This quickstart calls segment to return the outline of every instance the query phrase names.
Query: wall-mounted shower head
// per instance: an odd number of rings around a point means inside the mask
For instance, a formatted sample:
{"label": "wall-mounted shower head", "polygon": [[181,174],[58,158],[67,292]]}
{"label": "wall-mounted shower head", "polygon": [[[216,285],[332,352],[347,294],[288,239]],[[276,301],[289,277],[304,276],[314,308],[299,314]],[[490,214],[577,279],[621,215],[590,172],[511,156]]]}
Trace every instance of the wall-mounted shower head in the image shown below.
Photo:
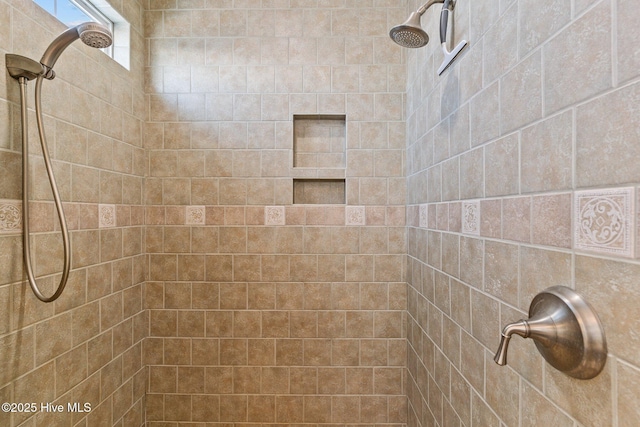
{"label": "wall-mounted shower head", "polygon": [[47,48],[40,61],[41,64],[46,67],[47,75],[53,67],[55,63],[64,50],[72,43],[79,38],[88,46],[96,48],[105,48],[111,45],[113,41],[113,37],[111,31],[103,25],[95,22],[86,22],[73,27],[69,28],[58,36]]}
{"label": "wall-mounted shower head", "polygon": [[408,20],[403,23],[392,28],[389,33],[392,40],[400,46],[408,48],[419,48],[426,45],[429,40],[428,34],[421,28],[420,20],[421,16],[416,12],[412,12]]}
{"label": "wall-mounted shower head", "polygon": [[427,33],[422,29],[420,23],[421,17],[429,7],[436,3],[444,3],[440,18],[440,38],[441,44],[445,58],[437,73],[440,75],[448,68],[461,52],[469,43],[465,40],[461,41],[451,52],[447,50],[446,38],[448,23],[449,12],[453,10],[457,0],[430,0],[415,12],[411,13],[410,17],[404,23],[394,27],[390,30],[389,34],[392,40],[399,45],[406,48],[419,48],[425,46],[429,40]]}
{"label": "wall-mounted shower head", "polygon": [[430,0],[415,12],[412,12],[409,18],[403,23],[394,27],[390,30],[389,35],[394,42],[403,47],[408,48],[419,48],[425,46],[429,41],[429,37],[425,31],[421,28],[421,17],[429,7],[436,3],[442,3],[446,0]]}

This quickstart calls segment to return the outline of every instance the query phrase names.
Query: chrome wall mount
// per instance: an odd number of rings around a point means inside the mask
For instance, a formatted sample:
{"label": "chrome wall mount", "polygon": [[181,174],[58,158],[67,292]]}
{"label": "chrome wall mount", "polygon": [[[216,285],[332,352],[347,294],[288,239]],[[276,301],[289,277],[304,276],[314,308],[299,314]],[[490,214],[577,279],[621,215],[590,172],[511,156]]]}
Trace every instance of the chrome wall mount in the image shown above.
{"label": "chrome wall mount", "polygon": [[553,286],[540,293],[532,300],[529,310],[529,319],[508,324],[503,328],[499,347],[493,360],[500,366],[507,365],[507,349],[511,338],[514,334],[533,339],[538,350],[550,365],[569,376],[580,379],[590,379],[595,377],[603,370],[607,357],[607,347],[604,331],[597,315],[586,301],[572,289],[562,286]]}

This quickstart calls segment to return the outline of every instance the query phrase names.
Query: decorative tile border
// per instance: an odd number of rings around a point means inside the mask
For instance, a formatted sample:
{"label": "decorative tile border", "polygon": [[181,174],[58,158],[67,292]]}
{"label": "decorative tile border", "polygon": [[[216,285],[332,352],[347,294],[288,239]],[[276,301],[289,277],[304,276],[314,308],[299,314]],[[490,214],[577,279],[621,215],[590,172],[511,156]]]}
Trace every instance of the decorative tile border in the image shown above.
{"label": "decorative tile border", "polygon": [[478,235],[480,234],[480,201],[475,201],[473,202],[464,202],[462,208],[462,216],[461,220],[462,224],[462,232],[467,234]]}
{"label": "decorative tile border", "polygon": [[350,226],[358,226],[365,225],[366,219],[365,215],[366,215],[364,206],[346,206],[345,211],[345,225]]}
{"label": "decorative tile border", "polygon": [[22,205],[20,201],[6,200],[0,200],[0,233],[11,233],[20,232],[22,229]]}
{"label": "decorative tile border", "polygon": [[188,225],[204,225],[206,217],[205,212],[205,206],[186,206],[185,211],[185,223]]}
{"label": "decorative tile border", "polygon": [[116,209],[115,205],[109,204],[98,204],[99,220],[99,228],[107,228],[116,226]]}
{"label": "decorative tile border", "polygon": [[285,210],[285,206],[265,206],[265,225],[286,225]]}
{"label": "decorative tile border", "polygon": [[614,189],[592,190],[575,192],[574,210],[574,244],[576,249],[586,250],[629,257],[634,257],[634,219],[635,215],[634,202],[634,187]]}

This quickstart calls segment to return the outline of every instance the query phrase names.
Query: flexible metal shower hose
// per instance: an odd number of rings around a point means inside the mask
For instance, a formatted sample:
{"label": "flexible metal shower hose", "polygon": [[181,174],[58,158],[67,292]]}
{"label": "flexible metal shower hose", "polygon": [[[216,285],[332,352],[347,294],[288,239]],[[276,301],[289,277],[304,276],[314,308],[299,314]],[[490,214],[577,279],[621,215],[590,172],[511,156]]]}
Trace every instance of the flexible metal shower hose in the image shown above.
{"label": "flexible metal shower hose", "polygon": [[23,256],[29,283],[36,297],[44,302],[51,302],[55,300],[62,294],[68,279],[70,268],[70,243],[66,221],[49,154],[44,129],[41,109],[41,90],[43,78],[42,74],[37,77],[35,85],[35,106],[37,126],[46,169],[53,195],[55,205],[60,223],[63,243],[64,258],[62,276],[58,286],[54,294],[48,297],[44,296],[37,284],[33,271],[30,254],[29,209],[29,164],[28,141],[27,110],[27,79],[23,77],[19,78],[21,102],[22,138],[23,161],[22,166],[23,200]]}

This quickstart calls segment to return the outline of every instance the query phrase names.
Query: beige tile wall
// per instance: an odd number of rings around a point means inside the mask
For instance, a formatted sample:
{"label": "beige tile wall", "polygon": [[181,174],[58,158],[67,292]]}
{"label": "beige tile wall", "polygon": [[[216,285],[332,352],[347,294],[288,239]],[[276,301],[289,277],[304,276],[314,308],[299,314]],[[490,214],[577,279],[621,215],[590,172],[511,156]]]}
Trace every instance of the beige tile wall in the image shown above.
{"label": "beige tile wall", "polygon": [[[437,78],[435,71],[443,56],[437,43],[408,53],[407,129],[408,309],[407,313],[409,426],[455,425],[474,426],[537,426],[541,425],[632,426],[640,419],[640,348],[631,328],[638,323],[638,229],[637,203],[640,168],[637,161],[640,74],[638,70],[638,26],[640,7],[630,0],[552,1],[457,1],[454,43],[469,39],[467,51],[449,71]],[[500,368],[492,361],[503,325],[527,316],[530,301],[539,291],[556,284],[574,288],[594,306],[605,328],[610,353],[604,370],[595,380],[574,380],[548,366],[529,340],[514,340],[509,349],[509,366]],[[430,11],[423,17],[423,26],[435,31],[438,12]],[[419,7],[420,1],[409,1],[408,10]]]}
{"label": "beige tile wall", "polygon": [[[74,269],[65,298],[52,305],[38,304],[23,286],[19,231],[3,225],[0,254],[7,266],[0,285],[2,358],[0,393],[4,401],[91,402],[91,414],[2,414],[3,424],[156,425],[175,425],[179,422],[455,425],[633,425],[638,417],[640,371],[633,331],[638,248],[638,173],[634,153],[638,74],[634,44],[638,9],[632,0],[584,0],[562,3],[525,1],[459,3],[456,8],[455,42],[465,37],[471,43],[465,55],[442,78],[434,75],[442,55],[436,43],[412,52],[396,48],[384,34],[419,2],[361,1],[151,1],[113,3],[133,24],[133,71],[128,73],[96,53],[71,47],[57,66],[59,73],[44,101],[61,189],[72,229]],[[603,373],[593,381],[574,381],[548,367],[527,340],[511,346],[510,366],[499,369],[491,360],[502,325],[525,315],[531,297],[552,284],[567,284],[585,295],[599,313],[607,331],[610,357]],[[292,168],[293,114],[346,114],[346,206],[293,206]],[[61,28],[27,0],[0,1],[0,51],[36,57]],[[0,73],[0,151],[3,167],[0,208],[10,220],[20,208],[17,90],[5,73]],[[35,178],[33,206],[37,270],[46,289],[55,287],[58,260],[47,248],[60,245],[45,181]],[[615,242],[598,238],[599,226],[608,218],[620,218]],[[611,215],[594,224],[581,222],[591,205],[606,206]],[[437,28],[437,13],[430,11],[423,19],[424,28]],[[22,40],[43,40],[31,46]]]}
{"label": "beige tile wall", "polygon": [[[146,80],[150,116],[144,134],[149,156],[149,176],[145,190],[147,209],[146,249],[149,254],[149,279],[144,290],[150,321],[150,338],[144,342],[144,364],[149,366],[146,411],[148,425],[158,427],[180,423],[323,424],[406,424],[406,342],[404,106],[405,80],[404,52],[387,39],[388,26],[404,15],[404,5],[393,1],[150,1],[144,18],[148,49]],[[319,144],[304,148],[319,161],[294,163],[294,115],[346,117],[340,134],[327,132],[337,158],[325,158]],[[346,204],[293,204],[293,178],[345,178]],[[197,206],[204,207],[204,223],[190,225],[186,215]]]}
{"label": "beige tile wall", "polygon": [[[56,175],[69,225],[72,248],[72,269],[69,281],[61,298],[50,305],[38,302],[24,281],[20,222],[21,196],[21,146],[18,84],[5,71],[5,53],[13,53],[37,59],[64,27],[29,0],[0,0],[0,165],[0,209],[3,213],[0,235],[0,351],[0,401],[36,404],[36,412],[0,412],[0,424],[4,426],[66,425],[89,426],[140,426],[144,424],[144,396],[146,384],[142,342],[148,331],[148,313],[143,309],[144,255],[144,227],[143,184],[146,162],[142,140],[142,124],[146,115],[142,81],[142,6],[139,2],[118,0],[109,2],[132,23],[132,70],[128,72],[103,54],[76,43],[65,51],[56,64],[57,79],[43,83],[45,123]],[[32,163],[32,256],[39,282],[45,294],[51,294],[59,280],[62,258],[58,224],[40,155],[34,114],[29,112]],[[116,221],[102,229],[99,206],[108,203]],[[91,412],[70,413],[67,403],[91,404]],[[41,404],[63,405],[64,413],[52,413],[41,410]],[[33,88],[31,83],[28,103],[33,108]]]}

